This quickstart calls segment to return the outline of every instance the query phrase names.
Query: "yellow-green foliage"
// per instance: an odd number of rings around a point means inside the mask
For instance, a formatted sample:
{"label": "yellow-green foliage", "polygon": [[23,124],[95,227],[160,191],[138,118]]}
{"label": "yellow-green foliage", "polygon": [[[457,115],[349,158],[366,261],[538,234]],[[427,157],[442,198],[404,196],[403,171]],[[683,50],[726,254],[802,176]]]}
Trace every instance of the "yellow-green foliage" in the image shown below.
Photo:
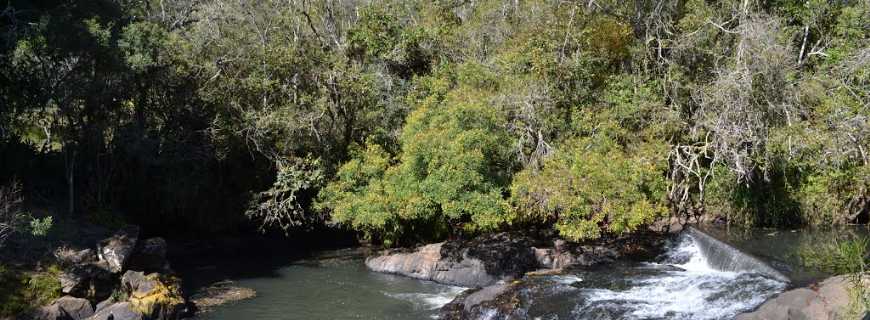
{"label": "yellow-green foliage", "polygon": [[521,222],[553,222],[562,236],[574,240],[594,239],[606,234],[622,234],[634,231],[666,213],[666,185],[664,174],[667,168],[666,154],[667,144],[658,138],[668,133],[668,112],[661,108],[661,101],[645,86],[628,79],[616,79],[612,84],[604,103],[585,112],[577,122],[579,137],[566,142],[545,162],[540,170],[529,168],[515,176],[512,187],[512,201]]}
{"label": "yellow-green foliage", "polygon": [[171,276],[161,276],[157,274],[149,274],[145,278],[154,282],[155,284],[151,291],[142,293],[138,292],[131,293],[128,300],[133,308],[141,313],[147,318],[151,318],[158,314],[167,314],[168,308],[173,308],[184,303],[180,286],[180,280]]}
{"label": "yellow-green foliage", "polygon": [[0,316],[15,316],[33,308],[45,305],[60,297],[61,289],[58,277],[60,273],[60,268],[54,265],[50,266],[46,270],[39,272],[27,272],[13,269],[0,265]]}
{"label": "yellow-green foliage", "polygon": [[509,221],[502,191],[507,184],[513,167],[510,151],[510,141],[504,129],[506,120],[499,110],[487,104],[486,99],[497,85],[497,80],[481,65],[469,64],[458,67],[455,87],[446,92],[429,92],[430,96],[419,100],[420,104],[408,117],[400,139],[401,153],[394,159],[379,146],[370,144],[352,160],[339,169],[337,180],[326,187],[320,194],[320,208],[331,208],[334,220],[379,237],[388,245],[405,236],[420,237],[425,235],[413,229],[417,226],[423,227],[424,232],[440,232],[453,223],[464,223],[466,230],[493,229]]}
{"label": "yellow-green foliage", "polygon": [[606,233],[618,235],[633,231],[653,221],[667,212],[664,199],[665,183],[662,173],[666,164],[663,158],[650,151],[635,156],[612,146],[602,146],[590,139],[579,139],[566,145],[570,149],[560,150],[546,162],[540,172],[526,170],[516,176],[512,189],[512,199],[523,220],[536,221],[555,221],[557,229],[563,237],[573,240],[595,239]]}

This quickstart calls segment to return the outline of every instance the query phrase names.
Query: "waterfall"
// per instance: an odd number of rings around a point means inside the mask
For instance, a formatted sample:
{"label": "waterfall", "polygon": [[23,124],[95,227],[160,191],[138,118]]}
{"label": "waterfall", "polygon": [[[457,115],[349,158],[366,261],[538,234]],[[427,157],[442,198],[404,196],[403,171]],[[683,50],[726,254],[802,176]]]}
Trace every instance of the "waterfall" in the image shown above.
{"label": "waterfall", "polygon": [[686,232],[695,242],[706,261],[712,268],[723,271],[742,272],[749,272],[761,274],[787,283],[790,279],[783,274],[762,261],[727,244],[691,226],[687,228]]}

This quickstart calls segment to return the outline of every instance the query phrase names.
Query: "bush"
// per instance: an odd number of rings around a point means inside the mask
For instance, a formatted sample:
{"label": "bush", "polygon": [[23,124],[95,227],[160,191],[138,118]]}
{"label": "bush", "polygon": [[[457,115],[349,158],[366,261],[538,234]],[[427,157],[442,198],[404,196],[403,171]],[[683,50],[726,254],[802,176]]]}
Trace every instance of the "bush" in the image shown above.
{"label": "bush", "polygon": [[569,144],[570,149],[557,151],[556,155],[546,161],[540,173],[527,169],[516,176],[512,188],[512,200],[520,220],[528,222],[553,222],[562,237],[575,241],[598,238],[605,234],[621,235],[634,231],[668,212],[665,200],[666,186],[662,173],[665,167],[665,162],[660,153],[648,152],[633,155],[613,147],[594,145],[589,139],[581,139]]}
{"label": "bush", "polygon": [[41,272],[28,273],[6,267],[0,264],[0,316],[12,316],[19,315],[34,308],[48,304],[60,297],[61,289],[60,283],[58,279],[61,271],[59,267],[55,265],[50,266]]}
{"label": "bush", "polygon": [[339,169],[336,180],[321,191],[318,208],[332,210],[333,221],[361,231],[369,238],[381,238],[386,246],[396,244],[399,240],[416,241],[443,237],[449,226],[460,226],[451,232],[492,230],[510,221],[503,191],[509,182],[515,166],[511,151],[511,142],[505,130],[506,119],[499,110],[488,105],[486,101],[497,81],[481,65],[462,65],[459,70],[457,87],[447,92],[431,92],[429,97],[421,99],[418,108],[409,115],[400,139],[401,153],[395,157],[389,156],[383,147],[370,143],[350,161]]}

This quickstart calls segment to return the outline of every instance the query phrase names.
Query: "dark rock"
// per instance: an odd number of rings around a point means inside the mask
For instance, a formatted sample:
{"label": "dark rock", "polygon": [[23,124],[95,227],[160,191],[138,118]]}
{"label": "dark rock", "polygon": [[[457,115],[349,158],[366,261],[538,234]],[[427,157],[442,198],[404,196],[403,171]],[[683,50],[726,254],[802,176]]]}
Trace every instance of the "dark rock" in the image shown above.
{"label": "dark rock", "polygon": [[88,263],[84,264],[74,265],[62,272],[59,278],[63,293],[79,297],[86,297],[96,301],[104,299],[110,295],[115,286],[114,277],[107,267],[104,263]]}
{"label": "dark rock", "polygon": [[157,237],[143,240],[136,249],[129,264],[131,269],[153,272],[158,271],[166,271],[170,270],[168,262],[166,258],[167,252],[167,242],[162,238]]}
{"label": "dark rock", "polygon": [[104,261],[108,265],[108,269],[114,273],[120,273],[125,269],[129,260],[135,249],[139,233],[139,228],[135,226],[130,226],[118,231],[115,235],[102,241],[98,245],[97,255],[100,261]]}
{"label": "dark rock", "polygon": [[478,289],[473,289],[462,293],[440,310],[439,319],[444,320],[464,320],[477,319],[500,320],[519,320],[528,318],[526,298],[522,294],[522,284],[516,283],[511,284],[498,284]]}
{"label": "dark rock", "polygon": [[94,262],[98,259],[93,249],[89,249],[77,250],[66,248],[62,248],[55,251],[55,257],[58,263],[63,266],[69,266]]}
{"label": "dark rock", "polygon": [[136,310],[132,304],[128,302],[121,302],[106,307],[97,312],[87,320],[144,320],[146,319],[144,315]]}
{"label": "dark rock", "polygon": [[52,304],[57,306],[68,314],[73,320],[81,320],[91,316],[94,314],[94,310],[90,302],[85,299],[68,296],[64,296],[54,301]]}
{"label": "dark rock", "polygon": [[29,314],[24,316],[23,319],[38,320],[72,320],[73,318],[64,310],[57,305],[53,304],[52,305],[41,307],[35,310]]}
{"label": "dark rock", "polygon": [[483,287],[504,280],[520,278],[527,272],[539,267],[531,248],[530,240],[524,236],[512,235],[508,233],[499,233],[479,237],[471,240],[456,240],[424,246],[410,252],[389,252],[383,255],[367,259],[366,264],[373,271],[399,274],[419,279],[430,280],[441,283],[470,287]]}
{"label": "dark rock", "polygon": [[157,280],[147,278],[143,272],[139,271],[132,271],[132,270],[124,273],[121,279],[121,284],[124,290],[130,295],[139,295],[137,296],[145,295],[154,290],[159,284]]}

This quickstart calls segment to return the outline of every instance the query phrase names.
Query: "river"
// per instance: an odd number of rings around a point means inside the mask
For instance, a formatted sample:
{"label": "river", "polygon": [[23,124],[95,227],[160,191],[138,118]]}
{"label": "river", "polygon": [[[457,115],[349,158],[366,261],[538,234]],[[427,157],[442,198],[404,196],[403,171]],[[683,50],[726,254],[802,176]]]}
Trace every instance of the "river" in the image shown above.
{"label": "river", "polygon": [[[615,263],[591,269],[575,270],[563,275],[534,277],[524,280],[538,283],[537,288],[546,288],[523,293],[529,302],[525,312],[529,319],[729,319],[740,313],[752,310],[772,296],[789,288],[790,284],[775,277],[751,270],[720,270],[704,253],[693,237],[684,235],[672,241],[666,253],[653,261]],[[322,252],[306,258],[289,261],[266,274],[237,277],[229,276],[238,286],[252,288],[258,292],[257,298],[228,304],[199,315],[198,319],[217,320],[242,319],[388,319],[401,320],[437,318],[438,309],[465,289],[392,275],[369,272],[364,265],[362,252],[356,248]],[[775,262],[786,263],[791,255],[782,252],[795,252],[795,243],[784,249],[783,240],[795,240],[796,232],[743,232],[737,236],[724,232],[717,233],[730,241],[762,253],[764,247],[774,251]],[[802,281],[809,281],[809,275],[801,273]],[[256,264],[254,260],[240,264]]]}

